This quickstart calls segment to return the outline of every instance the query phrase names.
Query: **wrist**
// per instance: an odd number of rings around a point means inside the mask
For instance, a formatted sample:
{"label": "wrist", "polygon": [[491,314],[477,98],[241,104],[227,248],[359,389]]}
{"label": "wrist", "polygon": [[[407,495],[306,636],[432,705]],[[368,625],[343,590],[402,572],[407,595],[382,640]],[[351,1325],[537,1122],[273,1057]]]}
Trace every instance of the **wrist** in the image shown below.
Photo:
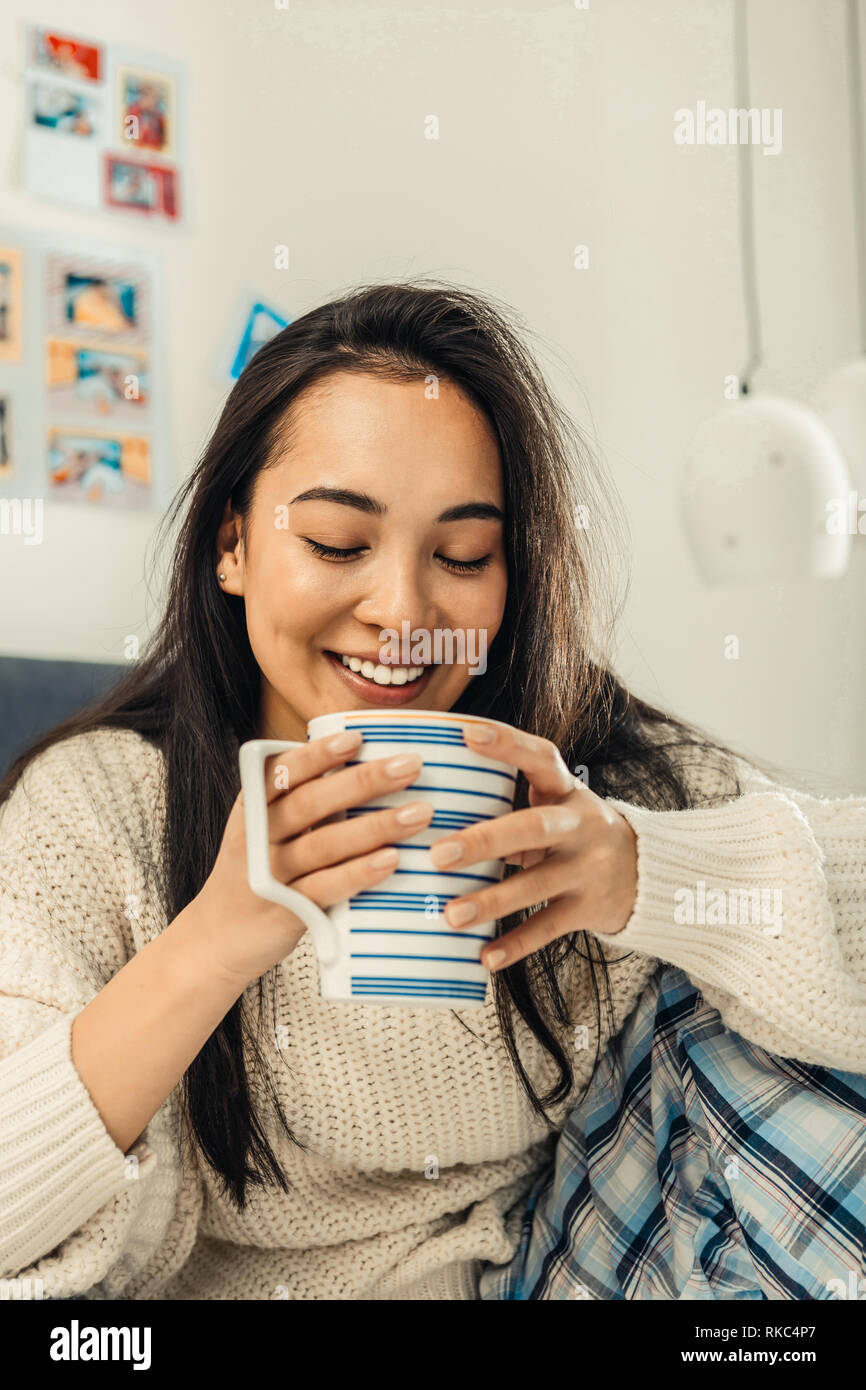
{"label": "wrist", "polygon": [[215,947],[210,928],[210,915],[196,896],[175,918],[162,936],[171,941],[182,970],[199,983],[211,980],[231,998],[231,1002],[242,995],[250,981],[238,971],[232,970],[224,965]]}

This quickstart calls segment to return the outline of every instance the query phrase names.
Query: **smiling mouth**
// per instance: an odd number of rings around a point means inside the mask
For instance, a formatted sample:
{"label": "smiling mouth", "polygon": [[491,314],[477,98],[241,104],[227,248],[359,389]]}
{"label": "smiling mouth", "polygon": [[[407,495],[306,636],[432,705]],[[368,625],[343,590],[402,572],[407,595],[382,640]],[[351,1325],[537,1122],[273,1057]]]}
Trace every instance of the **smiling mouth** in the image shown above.
{"label": "smiling mouth", "polygon": [[357,657],[326,650],[326,656],[341,664],[344,669],[372,685],[383,688],[399,687],[408,688],[420,683],[431,667],[386,665]]}

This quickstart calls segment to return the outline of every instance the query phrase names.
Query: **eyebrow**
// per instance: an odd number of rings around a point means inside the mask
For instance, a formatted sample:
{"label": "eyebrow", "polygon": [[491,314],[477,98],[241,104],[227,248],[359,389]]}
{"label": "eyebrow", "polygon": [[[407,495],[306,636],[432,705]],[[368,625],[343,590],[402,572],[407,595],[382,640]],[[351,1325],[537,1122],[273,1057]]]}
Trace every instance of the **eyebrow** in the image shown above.
{"label": "eyebrow", "polygon": [[[325,501],[351,507],[378,517],[384,516],[387,512],[385,505],[367,494],[345,489],[320,486],[312,488],[293,498],[291,504],[312,500]],[[493,503],[478,501],[472,501],[449,507],[436,518],[436,524],[467,519],[491,519],[504,522],[504,513]]]}

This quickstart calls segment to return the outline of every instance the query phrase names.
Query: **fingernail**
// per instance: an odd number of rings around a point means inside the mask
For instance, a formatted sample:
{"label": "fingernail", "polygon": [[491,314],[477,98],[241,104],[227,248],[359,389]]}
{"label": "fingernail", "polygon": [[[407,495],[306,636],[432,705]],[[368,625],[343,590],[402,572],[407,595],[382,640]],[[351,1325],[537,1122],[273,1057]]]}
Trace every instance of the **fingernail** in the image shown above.
{"label": "fingernail", "polygon": [[328,751],[335,753],[341,753],[351,750],[361,739],[361,734],[358,732],[343,732],[330,739],[328,743]]}
{"label": "fingernail", "polygon": [[482,962],[488,969],[494,969],[505,961],[506,957],[506,952],[502,949],[495,949],[483,958]]}
{"label": "fingernail", "polygon": [[381,851],[370,859],[370,866],[375,869],[384,868],[396,864],[398,860],[398,850],[390,848]]}
{"label": "fingernail", "polygon": [[459,926],[470,921],[478,915],[478,908],[474,903],[465,903],[451,904],[446,908],[445,915],[450,924],[454,926]]}
{"label": "fingernail", "polygon": [[463,858],[465,852],[463,845],[458,842],[453,841],[449,843],[437,843],[431,850],[431,859],[435,866],[440,867],[456,862]]}
{"label": "fingernail", "polygon": [[390,759],[385,765],[385,770],[391,777],[400,777],[410,772],[420,770],[424,760],[415,755],[404,755]]}
{"label": "fingernail", "polygon": [[429,803],[412,803],[401,808],[397,813],[396,819],[402,824],[412,824],[425,822],[432,814],[434,807]]}
{"label": "fingernail", "polygon": [[464,728],[464,739],[469,739],[475,742],[488,743],[494,740],[497,731],[489,726],[481,725],[466,725]]}

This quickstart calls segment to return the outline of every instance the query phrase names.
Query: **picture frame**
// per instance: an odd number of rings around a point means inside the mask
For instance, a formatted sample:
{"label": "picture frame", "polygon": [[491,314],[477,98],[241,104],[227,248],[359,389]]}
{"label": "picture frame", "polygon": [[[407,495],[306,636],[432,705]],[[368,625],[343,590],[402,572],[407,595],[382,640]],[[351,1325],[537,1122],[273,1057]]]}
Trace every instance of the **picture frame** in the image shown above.
{"label": "picture frame", "polygon": [[104,73],[104,53],[101,45],[39,26],[33,26],[30,33],[29,61],[35,67],[47,70],[57,75],[83,82],[100,82]]}
{"label": "picture frame", "polygon": [[22,355],[22,329],[24,308],[23,299],[23,257],[20,249],[9,245],[0,245],[0,362],[19,362]]}
{"label": "picture frame", "polygon": [[107,152],[104,154],[103,173],[104,201],[108,207],[136,212],[144,216],[158,215],[175,222],[180,215],[178,187],[179,177],[176,168]]}
{"label": "picture frame", "polygon": [[167,159],[174,157],[174,135],[176,103],[174,79],[168,74],[151,72],[125,64],[117,69],[116,120],[116,142],[123,150],[131,150],[143,156]]}

